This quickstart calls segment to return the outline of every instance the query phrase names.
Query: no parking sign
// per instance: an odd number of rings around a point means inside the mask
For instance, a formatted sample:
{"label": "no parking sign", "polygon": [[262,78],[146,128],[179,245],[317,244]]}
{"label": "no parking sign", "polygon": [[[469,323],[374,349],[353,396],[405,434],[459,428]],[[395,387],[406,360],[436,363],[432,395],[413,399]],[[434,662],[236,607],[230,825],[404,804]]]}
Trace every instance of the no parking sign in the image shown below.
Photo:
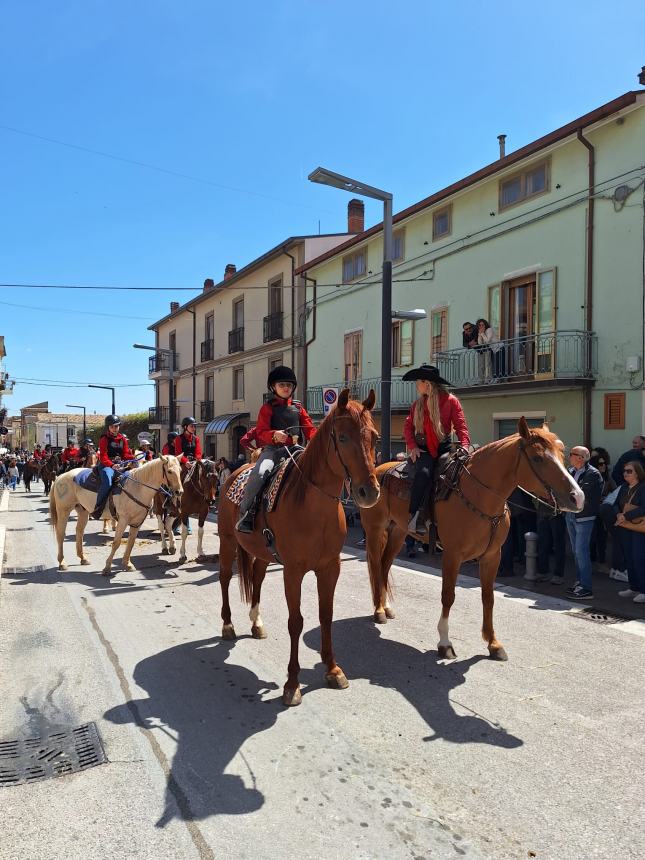
{"label": "no parking sign", "polygon": [[337,404],[339,389],[331,387],[323,387],[323,412],[325,416],[329,413],[332,408]]}

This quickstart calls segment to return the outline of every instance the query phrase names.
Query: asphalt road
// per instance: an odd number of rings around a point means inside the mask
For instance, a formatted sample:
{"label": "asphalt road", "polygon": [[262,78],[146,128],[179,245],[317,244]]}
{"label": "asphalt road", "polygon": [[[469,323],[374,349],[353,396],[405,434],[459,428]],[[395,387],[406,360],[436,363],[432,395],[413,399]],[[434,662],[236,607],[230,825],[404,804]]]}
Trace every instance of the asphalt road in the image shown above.
{"label": "asphalt road", "polygon": [[[476,581],[462,578],[451,618],[451,635],[458,657],[453,663],[438,662],[436,625],[440,606],[440,579],[426,569],[396,568],[396,619],[379,628],[372,623],[366,570],[363,559],[347,554],[337,592],[334,640],[339,661],[350,681],[349,690],[328,690],[316,649],[319,641],[314,576],[305,578],[302,706],[286,710],[279,701],[288,658],[286,611],[279,568],[267,575],[261,607],[269,638],[252,640],[247,610],[232,593],[237,642],[222,641],[217,564],[177,563],[157,556],[159,544],[144,532],[132,556],[139,571],[108,581],[98,575],[108,550],[94,523],[88,536],[90,567],[80,567],[74,556],[70,525],[66,572],[58,573],[44,496],[17,491],[0,519],[6,530],[5,561],[0,590],[0,739],[16,738],[96,721],[110,762],[77,774],[0,790],[0,857],[15,860],[78,858],[314,858],[642,858],[645,839],[642,810],[644,792],[643,663],[645,644],[642,622],[601,626],[568,614],[572,604],[506,587],[497,591],[496,629],[510,656],[507,664],[491,662],[479,634],[482,607]],[[217,539],[211,527],[205,540],[206,552],[217,552]],[[189,558],[197,542],[189,538]]]}

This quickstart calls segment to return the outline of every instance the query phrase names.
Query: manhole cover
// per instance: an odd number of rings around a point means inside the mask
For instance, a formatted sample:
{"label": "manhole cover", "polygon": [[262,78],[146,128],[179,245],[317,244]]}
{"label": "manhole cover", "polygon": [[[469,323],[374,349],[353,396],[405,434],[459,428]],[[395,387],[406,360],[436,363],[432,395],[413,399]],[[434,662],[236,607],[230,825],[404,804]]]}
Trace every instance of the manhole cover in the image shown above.
{"label": "manhole cover", "polygon": [[79,727],[39,737],[0,741],[0,787],[7,787],[64,775],[84,770],[107,761],[100,737],[95,723],[91,722]]}
{"label": "manhole cover", "polygon": [[599,610],[592,607],[584,607],[586,608],[575,610],[570,610],[567,614],[580,619],[587,620],[601,624],[612,624],[623,623],[631,619],[611,613]]}

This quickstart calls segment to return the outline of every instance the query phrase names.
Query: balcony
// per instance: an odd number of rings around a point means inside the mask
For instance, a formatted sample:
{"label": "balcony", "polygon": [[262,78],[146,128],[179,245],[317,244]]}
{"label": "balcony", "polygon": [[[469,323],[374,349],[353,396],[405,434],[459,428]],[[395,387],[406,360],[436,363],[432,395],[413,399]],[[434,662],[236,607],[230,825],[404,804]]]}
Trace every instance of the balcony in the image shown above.
{"label": "balcony", "polygon": [[214,416],[214,401],[202,401],[200,404],[200,416],[201,422],[208,422],[212,420]]}
{"label": "balcony", "polygon": [[228,337],[228,354],[244,351],[244,327],[239,327],[229,331]]}
{"label": "balcony", "polygon": [[149,425],[170,425],[170,410],[168,406],[149,407]]}
{"label": "balcony", "polygon": [[211,361],[214,357],[214,340],[210,339],[212,340],[207,340],[201,343],[201,362]]}
{"label": "balcony", "polygon": [[158,352],[149,357],[149,377],[156,378],[164,376],[169,376],[178,369],[179,363],[179,359],[178,355],[165,352]]}
{"label": "balcony", "polygon": [[283,339],[283,313],[281,311],[270,315],[263,317],[263,342],[266,343],[272,341]]}
{"label": "balcony", "polygon": [[[376,396],[376,412],[380,407],[381,378],[372,378],[360,379],[348,382],[341,381],[331,382],[325,386],[335,387],[340,391],[345,388],[349,388],[352,399],[363,401],[368,397],[370,389],[374,389]],[[391,382],[391,409],[408,409],[417,396],[414,382],[404,382],[399,378],[393,378]],[[322,385],[307,389],[307,411],[317,415],[323,414]]]}

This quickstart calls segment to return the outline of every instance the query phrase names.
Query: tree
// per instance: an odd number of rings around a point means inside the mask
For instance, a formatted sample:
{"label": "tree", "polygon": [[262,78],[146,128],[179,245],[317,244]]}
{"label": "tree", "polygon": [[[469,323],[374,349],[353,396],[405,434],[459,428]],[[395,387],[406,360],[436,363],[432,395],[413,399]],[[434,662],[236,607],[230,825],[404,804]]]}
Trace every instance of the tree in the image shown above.
{"label": "tree", "polygon": [[[149,416],[147,412],[140,412],[125,415],[121,417],[121,432],[128,437],[129,445],[133,451],[138,447],[138,434],[144,431],[148,431],[148,426]],[[88,430],[88,437],[92,439],[98,450],[99,437],[106,431],[104,427],[99,426]]]}

